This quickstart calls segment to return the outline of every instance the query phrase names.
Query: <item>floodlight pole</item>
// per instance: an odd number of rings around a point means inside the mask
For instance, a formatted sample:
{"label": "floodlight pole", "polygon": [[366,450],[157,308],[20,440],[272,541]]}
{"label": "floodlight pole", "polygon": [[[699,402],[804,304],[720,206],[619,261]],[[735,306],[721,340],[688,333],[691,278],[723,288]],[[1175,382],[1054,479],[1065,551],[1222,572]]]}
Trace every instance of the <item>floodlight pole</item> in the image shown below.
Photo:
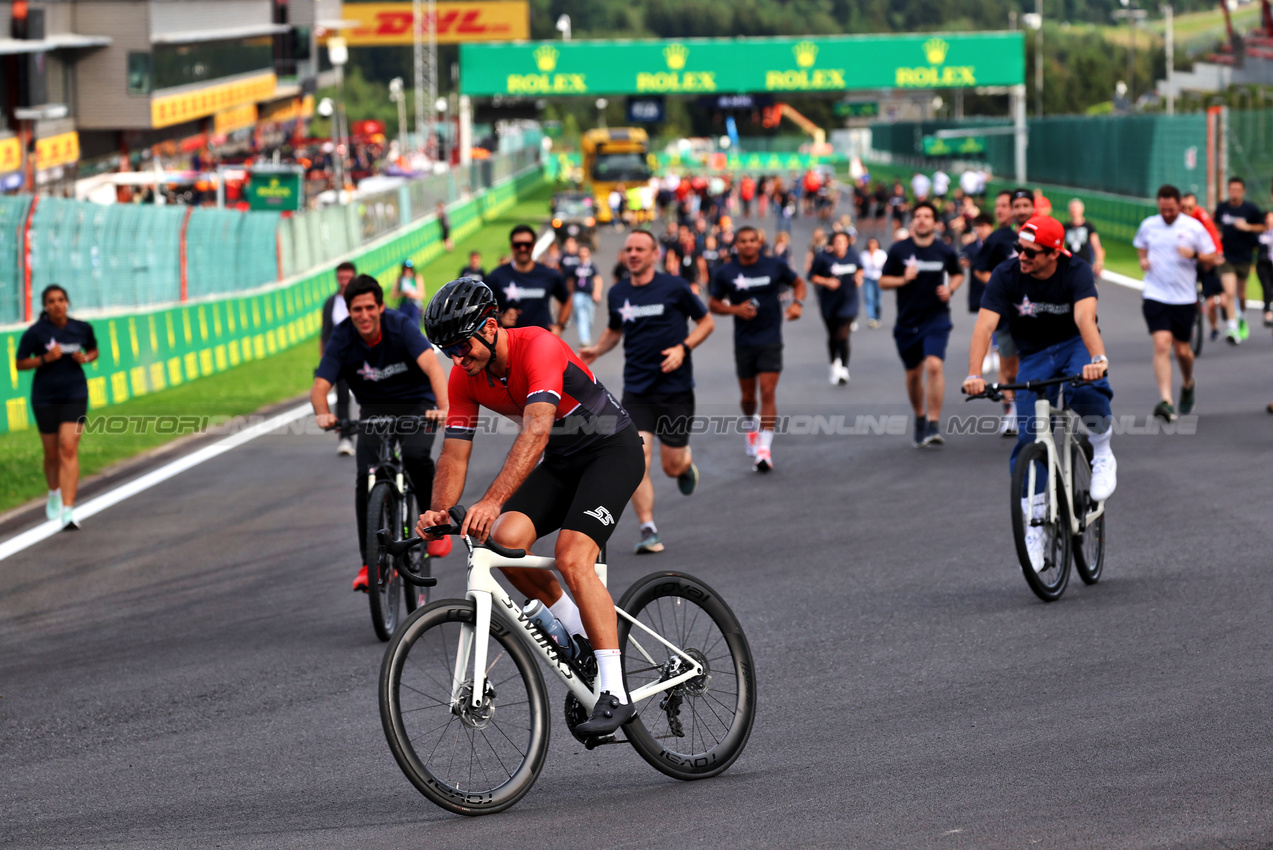
{"label": "floodlight pole", "polygon": [[1012,86],[1011,92],[1011,109],[1013,114],[1014,142],[1015,181],[1019,184],[1025,184],[1027,180],[1027,163],[1028,129],[1026,118],[1027,100],[1026,85],[1023,83]]}

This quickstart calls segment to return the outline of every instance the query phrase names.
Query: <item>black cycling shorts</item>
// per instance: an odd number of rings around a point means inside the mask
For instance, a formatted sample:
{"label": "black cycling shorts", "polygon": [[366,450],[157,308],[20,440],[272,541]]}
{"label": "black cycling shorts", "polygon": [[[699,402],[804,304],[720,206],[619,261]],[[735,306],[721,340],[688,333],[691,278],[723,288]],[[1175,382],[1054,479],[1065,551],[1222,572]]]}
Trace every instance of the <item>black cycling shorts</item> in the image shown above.
{"label": "black cycling shorts", "polygon": [[1204,299],[1223,294],[1223,287],[1221,278],[1219,272],[1215,269],[1204,270],[1199,266],[1198,273],[1198,278],[1201,285],[1201,294]]}
{"label": "black cycling shorts", "polygon": [[638,432],[653,433],[662,444],[671,448],[684,448],[688,443],[695,407],[695,397],[693,391],[677,393],[660,393],[638,394],[624,391],[622,406],[628,413]]}
{"label": "black cycling shorts", "polygon": [[1197,302],[1182,304],[1169,304],[1146,298],[1143,302],[1142,310],[1149,332],[1170,331],[1174,339],[1180,342],[1189,342],[1192,337],[1193,328],[1198,309]]}
{"label": "black cycling shorts", "polygon": [[87,399],[49,404],[33,404],[32,407],[39,434],[57,434],[62,423],[77,423],[85,419],[87,410]]}
{"label": "black cycling shorts", "polygon": [[531,520],[538,539],[558,529],[577,531],[590,537],[600,548],[604,546],[644,475],[645,469],[643,442],[635,427],[629,425],[620,432],[570,455],[547,455],[503,507],[503,512],[520,512]]}
{"label": "black cycling shorts", "polygon": [[756,346],[735,346],[736,375],[739,379],[750,379],[763,372],[777,373],[782,371],[783,361],[783,343],[774,343]]}

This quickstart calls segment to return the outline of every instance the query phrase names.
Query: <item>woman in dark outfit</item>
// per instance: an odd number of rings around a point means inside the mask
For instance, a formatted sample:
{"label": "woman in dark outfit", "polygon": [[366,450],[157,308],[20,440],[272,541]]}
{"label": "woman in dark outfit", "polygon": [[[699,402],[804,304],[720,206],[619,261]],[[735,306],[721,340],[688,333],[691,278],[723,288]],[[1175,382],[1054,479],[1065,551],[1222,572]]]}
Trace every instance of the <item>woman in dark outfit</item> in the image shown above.
{"label": "woman in dark outfit", "polygon": [[43,311],[37,321],[21,338],[17,353],[16,368],[22,370],[35,369],[31,402],[44,450],[44,470],[49,492],[45,515],[51,521],[60,521],[65,528],[79,528],[73,509],[79,478],[78,447],[88,403],[88,389],[82,366],[98,358],[98,347],[91,325],[68,317],[69,301],[66,290],[55,284],[46,287],[41,296]]}

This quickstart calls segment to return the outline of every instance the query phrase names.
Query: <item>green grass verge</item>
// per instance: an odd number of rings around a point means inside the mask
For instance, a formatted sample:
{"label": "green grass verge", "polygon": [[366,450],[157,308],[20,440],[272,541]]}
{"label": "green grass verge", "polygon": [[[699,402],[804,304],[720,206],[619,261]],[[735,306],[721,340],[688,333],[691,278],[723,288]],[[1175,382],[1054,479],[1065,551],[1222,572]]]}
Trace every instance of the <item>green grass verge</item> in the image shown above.
{"label": "green grass verge", "polygon": [[[214,417],[247,415],[263,407],[306,392],[311,385],[318,356],[316,335],[267,359],[253,361],[218,374],[89,413],[90,423],[104,416],[144,417],[149,416]],[[42,467],[43,452],[39,435],[34,428],[0,435],[0,510],[6,510],[46,493]],[[126,434],[89,433],[82,438],[79,452],[81,478],[96,474],[110,466],[198,430],[187,424],[176,434],[158,434],[155,427],[130,426]]]}
{"label": "green grass verge", "polygon": [[420,270],[428,292],[432,293],[454,278],[467,263],[469,252],[475,250],[481,252],[483,268],[489,272],[497,266],[499,257],[509,253],[508,234],[514,225],[525,222],[538,230],[550,218],[549,205],[554,192],[554,185],[547,183],[528,194],[470,236],[455,243],[453,251],[434,260]]}
{"label": "green grass verge", "polygon": [[[272,404],[308,392],[318,358],[316,336],[266,359],[250,362],[218,374],[89,413],[92,421],[105,415],[130,417],[167,416],[218,418],[246,415]],[[421,270],[431,292],[455,277],[471,250],[482,251],[484,268],[493,269],[499,256],[508,252],[508,230],[522,221],[538,228],[547,220],[553,187],[546,183],[454,247],[454,251],[435,260]],[[38,433],[33,429],[0,435],[0,512],[46,494],[42,468],[42,448]],[[80,444],[80,478],[94,475],[117,463],[163,445],[192,431],[187,427],[176,434],[160,434],[152,427],[131,429],[125,434],[86,434]]]}

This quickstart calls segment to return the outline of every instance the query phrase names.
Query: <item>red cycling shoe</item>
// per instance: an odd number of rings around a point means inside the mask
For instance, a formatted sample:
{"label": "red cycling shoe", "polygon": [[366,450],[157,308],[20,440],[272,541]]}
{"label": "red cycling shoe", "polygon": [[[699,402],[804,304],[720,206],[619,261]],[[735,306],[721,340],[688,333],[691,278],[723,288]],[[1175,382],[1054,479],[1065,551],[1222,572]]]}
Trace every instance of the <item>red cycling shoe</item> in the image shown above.
{"label": "red cycling shoe", "polygon": [[352,591],[357,592],[367,593],[369,586],[368,567],[364,564],[353,581]]}

